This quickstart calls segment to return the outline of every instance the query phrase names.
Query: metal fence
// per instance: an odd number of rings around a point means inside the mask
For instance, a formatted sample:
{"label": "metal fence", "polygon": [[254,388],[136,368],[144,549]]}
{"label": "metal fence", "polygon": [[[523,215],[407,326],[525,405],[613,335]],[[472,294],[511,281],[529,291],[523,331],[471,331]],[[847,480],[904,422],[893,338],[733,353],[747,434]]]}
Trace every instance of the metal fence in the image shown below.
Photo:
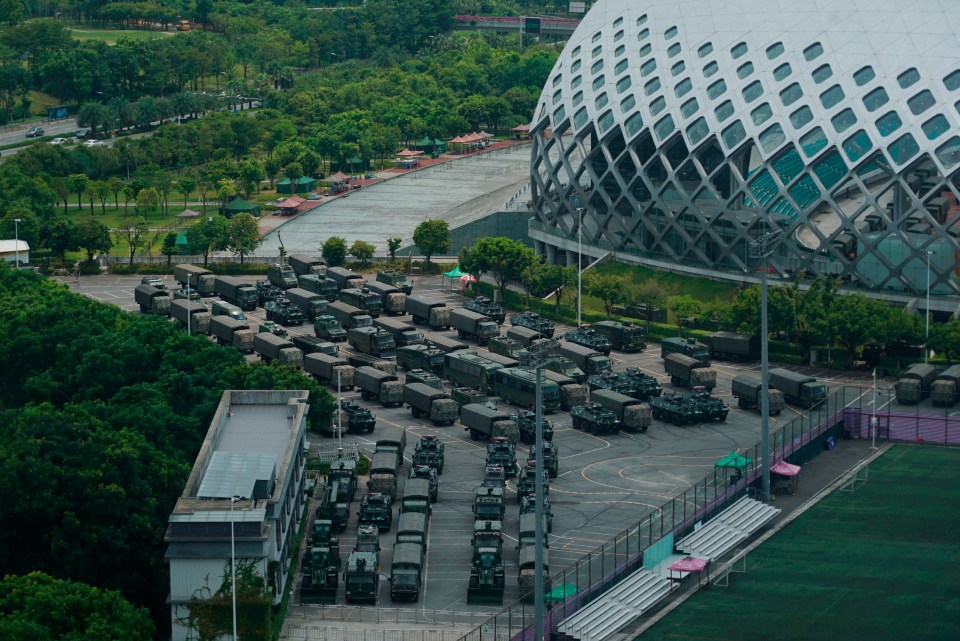
{"label": "metal fence", "polygon": [[334,604],[318,604],[314,605],[291,605],[288,610],[287,618],[308,618],[316,620],[379,624],[406,624],[466,627],[482,625],[489,617],[489,613],[475,612],[459,612],[442,610],[403,608],[373,608]]}
{"label": "metal fence", "polygon": [[356,444],[346,444],[339,448],[336,444],[330,443],[322,443],[317,445],[314,456],[317,461],[322,462],[330,462],[335,460],[339,457],[355,461],[359,459],[359,451]]}
{"label": "metal fence", "polygon": [[935,406],[930,402],[929,393],[925,393],[917,404],[898,403],[896,396],[896,388],[877,388],[875,403],[873,388],[846,388],[849,396],[856,393],[856,397],[846,408],[844,414],[844,435],[849,438],[866,439],[875,438],[885,440],[920,442],[954,445],[960,445],[960,412],[956,408],[956,403]]}
{"label": "metal fence", "polygon": [[329,626],[288,625],[285,629],[285,638],[294,639],[303,639],[321,641],[455,641],[460,638],[462,633],[454,630],[433,629],[429,630],[402,629],[357,629]]}

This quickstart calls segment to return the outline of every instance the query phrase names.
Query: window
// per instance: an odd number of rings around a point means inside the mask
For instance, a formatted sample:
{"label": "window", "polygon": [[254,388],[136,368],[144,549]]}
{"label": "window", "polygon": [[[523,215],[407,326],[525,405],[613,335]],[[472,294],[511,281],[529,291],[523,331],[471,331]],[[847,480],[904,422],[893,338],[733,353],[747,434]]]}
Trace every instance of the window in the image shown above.
{"label": "window", "polygon": [[737,69],[737,74],[740,79],[744,79],[750,75],[754,72],[754,66],[750,61],[742,65]]}
{"label": "window", "polygon": [[851,162],[855,162],[864,156],[874,145],[864,130],[860,130],[842,143],[843,149],[845,154]]}
{"label": "window", "polygon": [[661,81],[656,77],[646,83],[644,87],[644,91],[645,95],[649,96],[658,91],[661,87]]}
{"label": "window", "polygon": [[605,81],[604,75],[600,74],[593,82],[591,87],[595,90],[597,90],[604,85]]}
{"label": "window", "polygon": [[562,104],[553,114],[553,123],[556,128],[557,124],[564,120],[565,116],[565,108]]}
{"label": "window", "polygon": [[771,153],[780,147],[786,140],[785,134],[779,124],[775,124],[760,134],[759,139],[760,145],[767,154]]}
{"label": "window", "polygon": [[746,138],[746,133],[742,124],[738,120],[721,132],[721,137],[728,148],[733,148]]}
{"label": "window", "polygon": [[596,32],[592,37],[591,43],[596,43],[601,37],[601,32]]}
{"label": "window", "polygon": [[628,60],[624,59],[616,63],[615,70],[615,74],[618,75],[628,68]]}
{"label": "window", "polygon": [[562,74],[559,74],[553,78],[553,86],[556,87],[561,82],[562,78]]}
{"label": "window", "polygon": [[630,111],[635,107],[636,103],[635,96],[630,95],[621,102],[620,108],[622,112],[626,113]]}
{"label": "window", "polygon": [[591,74],[595,74],[602,70],[604,62],[603,60],[597,60],[591,67]]}
{"label": "window", "polygon": [[885,137],[890,135],[899,129],[903,124],[901,119],[895,111],[890,111],[876,121],[877,128],[880,134]]}
{"label": "window", "polygon": [[898,164],[904,164],[919,152],[919,147],[913,136],[908,132],[888,147],[891,158]]}
{"label": "window", "polygon": [[830,78],[833,74],[832,70],[829,64],[824,64],[813,71],[812,76],[815,83],[819,84]]}
{"label": "window", "polygon": [[602,46],[596,46],[592,51],[592,57],[596,58],[597,57],[602,53]]}
{"label": "window", "polygon": [[583,91],[577,91],[574,95],[572,99],[572,104],[576,107],[582,102],[583,98]]}
{"label": "window", "polygon": [[738,59],[748,52],[748,47],[745,42],[741,42],[733,47],[731,50],[731,54],[734,59]]}
{"label": "window", "polygon": [[616,28],[623,24],[623,17],[621,16],[616,19],[613,24],[613,28]]}
{"label": "window", "polygon": [[561,90],[557,90],[553,95],[553,104],[556,104],[561,100],[562,96],[562,92]]}
{"label": "window", "polygon": [[677,63],[671,68],[671,73],[673,76],[677,76],[685,71],[685,62],[681,60]]}
{"label": "window", "polygon": [[669,40],[675,37],[678,33],[678,29],[676,26],[672,26],[665,31],[664,35],[665,39]]}
{"label": "window", "polygon": [[889,102],[889,97],[884,88],[880,87],[865,95],[863,99],[864,104],[868,111],[873,112]]}
{"label": "window", "polygon": [[766,49],[766,53],[767,57],[771,60],[776,58],[784,53],[784,47],[781,42],[777,42]]}
{"label": "window", "polygon": [[751,111],[751,117],[754,124],[758,126],[764,123],[772,117],[772,110],[767,102]]}
{"label": "window", "polygon": [[617,42],[621,40],[624,36],[624,31],[620,30],[615,33],[614,40],[614,42]]}
{"label": "window", "polygon": [[813,119],[813,114],[809,107],[804,106],[793,112],[790,116],[791,123],[796,129],[800,129]]}
{"label": "window", "polygon": [[665,140],[675,129],[675,125],[672,116],[668,115],[657,123],[654,128],[657,138],[661,141]]}
{"label": "window", "polygon": [[571,57],[576,57],[580,55],[581,51],[581,46],[577,45],[571,53]]}
{"label": "window", "polygon": [[941,163],[946,167],[949,168],[960,162],[960,137],[954,136],[943,145],[936,150],[936,154]]}
{"label": "window", "polygon": [[610,112],[609,110],[602,114],[598,120],[598,126],[601,132],[605,132],[610,129],[614,122],[614,117],[611,110]]}
{"label": "window", "polygon": [[831,108],[841,101],[845,96],[843,91],[840,85],[835,85],[820,95],[820,100],[823,106],[828,109]]}
{"label": "window", "polygon": [[920,79],[919,73],[915,68],[911,68],[897,77],[898,84],[904,89],[909,87],[916,83]]}
{"label": "window", "polygon": [[854,73],[854,80],[858,86],[862,86],[874,79],[876,75],[871,66],[865,66]]}
{"label": "window", "polygon": [[733,105],[731,101],[727,100],[717,107],[715,109],[715,114],[718,120],[718,121],[722,122],[728,118],[734,113],[734,109]]}
{"label": "window", "polygon": [[682,97],[691,91],[692,87],[692,83],[690,79],[686,78],[676,85],[675,89],[675,93],[678,98]]}
{"label": "window", "polygon": [[615,57],[619,57],[622,56],[625,52],[625,46],[623,45],[619,45],[615,50]]}
{"label": "window", "polygon": [[628,134],[632,136],[638,132],[643,127],[643,122],[640,113],[636,113],[626,120],[625,124],[625,128]]}
{"label": "window", "polygon": [[753,101],[760,97],[763,93],[763,87],[759,81],[755,81],[743,89],[742,93],[744,98],[748,103]]}
{"label": "window", "polygon": [[575,88],[579,87],[582,81],[581,76],[577,75],[571,82],[571,89],[575,89]]}
{"label": "window", "polygon": [[651,59],[646,62],[641,66],[640,70],[642,76],[646,76],[656,70],[656,59]]}
{"label": "window", "polygon": [[645,28],[638,34],[638,41],[642,41],[648,38],[649,36],[649,29]]}
{"label": "window", "polygon": [[698,57],[702,59],[714,51],[712,43],[708,42],[698,48]]}
{"label": "window", "polygon": [[725,93],[727,88],[725,83],[723,79],[720,79],[709,86],[707,91],[708,95],[711,99],[715,99]]}
{"label": "window", "polygon": [[831,119],[832,124],[837,133],[841,133],[854,125],[857,121],[857,117],[851,109],[847,108],[842,111]]}
{"label": "window", "polygon": [[785,106],[792,104],[802,97],[803,93],[801,88],[797,83],[793,83],[784,90],[780,92],[780,96],[781,100]]}
{"label": "window", "polygon": [[691,143],[695,145],[705,138],[709,131],[709,127],[705,119],[701,117],[687,128],[687,134]]}
{"label": "window", "polygon": [[703,70],[704,76],[708,78],[717,73],[718,69],[718,64],[715,62],[710,62],[705,66]]}
{"label": "window", "polygon": [[636,24],[637,26],[641,26],[647,22],[647,15],[645,14],[643,15],[637,19],[637,23]]}
{"label": "window", "polygon": [[787,63],[783,63],[776,68],[773,73],[776,80],[781,81],[790,76],[792,72],[791,66]]}
{"label": "window", "polygon": [[811,61],[822,55],[823,51],[822,45],[818,42],[813,44],[806,48],[803,52],[804,57],[807,61]]}
{"label": "window", "polygon": [[827,139],[820,127],[816,127],[800,138],[800,144],[806,156],[813,157],[827,146]]}
{"label": "window", "polygon": [[685,102],[681,107],[681,112],[685,118],[688,118],[694,114],[699,110],[699,106],[698,102],[695,97]]}
{"label": "window", "polygon": [[922,129],[929,140],[934,140],[948,131],[950,127],[949,123],[943,115],[936,115],[935,117],[929,120],[922,125]]}
{"label": "window", "polygon": [[932,93],[928,90],[924,90],[910,98],[907,102],[911,112],[915,115],[919,115],[934,105],[936,101]]}
{"label": "window", "polygon": [[668,57],[673,58],[681,52],[681,46],[679,43],[675,43],[669,47],[667,53],[668,53]]}
{"label": "window", "polygon": [[946,88],[950,91],[954,91],[960,88],[960,70],[958,70],[953,72],[944,78],[943,82]]}
{"label": "window", "polygon": [[617,93],[621,93],[627,89],[632,85],[632,78],[628,75],[622,78],[617,82],[616,87]]}
{"label": "window", "polygon": [[571,73],[575,73],[581,69],[582,64],[580,59],[577,59],[572,63],[571,68]]}
{"label": "window", "polygon": [[649,44],[642,46],[639,51],[639,55],[642,59],[642,57],[646,57],[648,55],[652,52],[652,46]]}
{"label": "window", "polygon": [[666,103],[665,99],[661,96],[652,101],[649,106],[650,111],[653,116],[655,116],[662,112],[666,108]]}
{"label": "window", "polygon": [[587,108],[583,107],[575,113],[574,120],[574,124],[578,129],[582,127],[588,120]]}
{"label": "window", "polygon": [[595,109],[599,110],[606,106],[608,102],[608,98],[605,92],[599,95],[595,100]]}

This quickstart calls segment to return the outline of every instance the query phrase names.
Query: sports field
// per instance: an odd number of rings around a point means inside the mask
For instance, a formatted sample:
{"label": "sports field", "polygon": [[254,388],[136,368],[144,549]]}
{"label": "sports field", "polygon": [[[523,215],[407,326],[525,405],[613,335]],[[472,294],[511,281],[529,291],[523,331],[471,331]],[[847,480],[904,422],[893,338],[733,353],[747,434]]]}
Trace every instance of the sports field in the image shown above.
{"label": "sports field", "polygon": [[749,555],[746,574],[731,574],[729,588],[713,586],[695,595],[639,638],[645,641],[658,639],[816,641],[904,641],[960,639],[960,450],[927,446],[897,445],[869,466],[869,480],[850,492],[836,491]]}

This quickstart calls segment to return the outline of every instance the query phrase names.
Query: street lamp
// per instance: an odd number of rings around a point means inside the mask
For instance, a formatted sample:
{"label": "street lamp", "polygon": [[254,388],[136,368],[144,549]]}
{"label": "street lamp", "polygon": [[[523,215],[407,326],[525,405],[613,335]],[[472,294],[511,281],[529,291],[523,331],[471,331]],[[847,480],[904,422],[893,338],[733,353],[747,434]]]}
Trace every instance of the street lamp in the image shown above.
{"label": "street lamp", "polygon": [[521,358],[521,366],[535,371],[535,471],[536,478],[535,483],[535,570],[534,593],[535,608],[534,619],[534,641],[544,641],[545,606],[544,581],[544,493],[543,480],[544,468],[543,437],[542,376],[542,369],[551,359],[551,353],[559,347],[560,338],[553,338],[533,345],[527,349],[527,354]]}
{"label": "street lamp", "polygon": [[925,364],[928,363],[929,351],[928,345],[929,337],[930,313],[930,270],[931,256],[937,252],[930,250],[921,250],[921,253],[927,255],[926,274],[926,295],[925,318],[925,323],[926,327],[925,332],[925,339],[924,360]]}
{"label": "street lamp", "polygon": [[770,457],[769,434],[769,388],[768,373],[769,369],[768,346],[767,282],[767,259],[772,252],[779,239],[780,231],[775,231],[766,234],[750,242],[748,246],[751,257],[760,259],[761,263],[761,421],[762,494],[762,501],[770,501]]}
{"label": "street lamp", "polygon": [[578,215],[578,255],[577,259],[578,263],[578,280],[577,303],[577,330],[581,328],[582,291],[582,233],[583,213],[585,208],[581,207],[577,209]]}
{"label": "street lamp", "polygon": [[872,442],[871,449],[876,449],[876,435],[878,427],[877,406],[877,368],[873,367],[873,387],[872,394],[873,416],[871,417],[872,437]]}
{"label": "street lamp", "polygon": [[234,504],[243,498],[239,496],[235,495],[230,498],[230,514],[231,536],[231,584],[232,600],[232,637],[233,641],[237,641],[237,621],[236,598],[236,582],[235,559],[234,519],[233,512]]}
{"label": "street lamp", "polygon": [[18,226],[22,219],[16,218],[14,219],[15,225],[15,252],[16,268],[18,271],[20,267],[19,256],[19,247]]}

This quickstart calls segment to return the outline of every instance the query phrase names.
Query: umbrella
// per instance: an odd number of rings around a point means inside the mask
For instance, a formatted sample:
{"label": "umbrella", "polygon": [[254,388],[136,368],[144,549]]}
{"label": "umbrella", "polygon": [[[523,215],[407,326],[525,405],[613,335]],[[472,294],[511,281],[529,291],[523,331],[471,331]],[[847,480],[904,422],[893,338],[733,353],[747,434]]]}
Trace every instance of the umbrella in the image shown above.
{"label": "umbrella", "polygon": [[730,454],[722,458],[715,463],[715,468],[729,468],[742,469],[750,466],[753,462],[753,460],[736,452],[731,452]]}

